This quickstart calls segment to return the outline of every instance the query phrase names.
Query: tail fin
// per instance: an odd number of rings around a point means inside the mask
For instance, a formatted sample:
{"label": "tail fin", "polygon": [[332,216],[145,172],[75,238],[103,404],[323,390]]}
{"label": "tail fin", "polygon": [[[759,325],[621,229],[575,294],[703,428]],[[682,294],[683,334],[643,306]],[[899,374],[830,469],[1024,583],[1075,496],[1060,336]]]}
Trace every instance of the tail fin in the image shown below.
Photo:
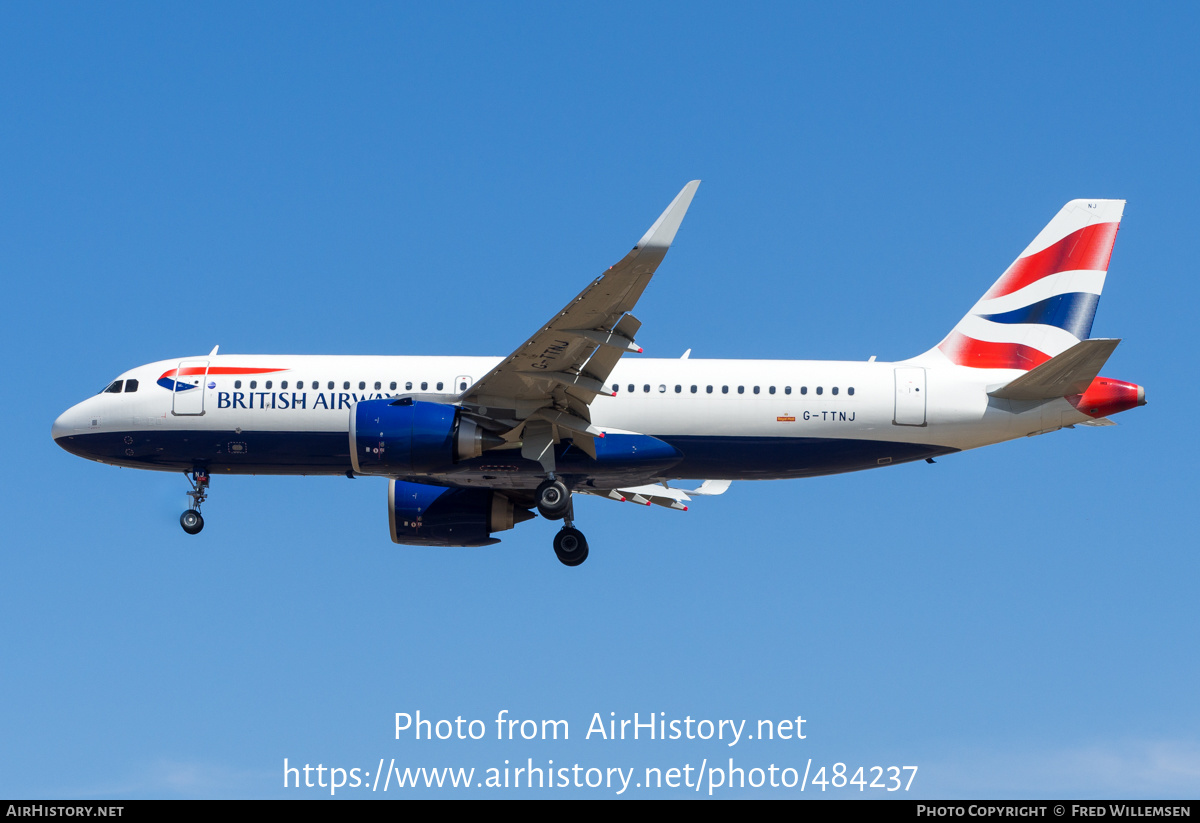
{"label": "tail fin", "polygon": [[968,367],[1030,370],[1089,337],[1125,202],[1121,200],[1075,200],[1067,203],[937,347],[926,354]]}

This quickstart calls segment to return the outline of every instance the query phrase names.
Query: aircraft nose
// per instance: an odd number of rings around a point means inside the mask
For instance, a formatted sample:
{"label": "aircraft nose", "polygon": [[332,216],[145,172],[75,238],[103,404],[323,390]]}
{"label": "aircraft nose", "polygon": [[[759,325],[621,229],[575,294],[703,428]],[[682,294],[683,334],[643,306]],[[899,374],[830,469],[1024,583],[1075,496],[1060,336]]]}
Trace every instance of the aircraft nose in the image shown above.
{"label": "aircraft nose", "polygon": [[52,425],[52,438],[57,441],[68,433],[69,429],[68,425],[66,421],[67,413],[64,413],[57,418]]}
{"label": "aircraft nose", "polygon": [[65,448],[64,438],[76,433],[85,427],[85,420],[86,414],[77,405],[60,414],[52,425],[52,438]]}

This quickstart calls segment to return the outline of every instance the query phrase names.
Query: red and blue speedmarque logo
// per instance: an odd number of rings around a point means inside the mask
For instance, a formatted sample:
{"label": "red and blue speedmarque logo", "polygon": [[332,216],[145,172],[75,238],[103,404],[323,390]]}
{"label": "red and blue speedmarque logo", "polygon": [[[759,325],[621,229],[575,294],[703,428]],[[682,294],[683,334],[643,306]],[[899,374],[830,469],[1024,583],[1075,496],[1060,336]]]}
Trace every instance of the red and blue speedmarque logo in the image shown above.
{"label": "red and blue speedmarque logo", "polygon": [[181,392],[197,388],[198,384],[189,383],[179,378],[191,376],[206,376],[255,375],[268,374],[288,370],[283,368],[237,367],[214,367],[194,366],[181,369],[176,368],[163,373],[156,382],[160,386],[172,392]]}

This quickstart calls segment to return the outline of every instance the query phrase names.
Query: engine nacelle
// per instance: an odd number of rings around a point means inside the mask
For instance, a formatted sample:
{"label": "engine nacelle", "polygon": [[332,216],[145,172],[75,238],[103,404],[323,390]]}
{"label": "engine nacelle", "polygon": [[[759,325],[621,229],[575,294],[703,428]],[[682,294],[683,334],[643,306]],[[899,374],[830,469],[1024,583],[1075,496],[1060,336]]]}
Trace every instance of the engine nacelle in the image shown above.
{"label": "engine nacelle", "polygon": [[486,489],[454,488],[392,480],[389,485],[389,522],[392,541],[399,544],[438,546],[481,546],[499,543],[498,539],[490,537],[491,533],[513,528],[515,524],[533,518],[533,512],[518,508],[503,494]]}
{"label": "engine nacelle", "polygon": [[503,443],[502,439],[483,430],[453,406],[404,398],[399,400],[382,399],[359,401],[351,411],[349,435],[352,465],[355,472],[361,474],[405,475],[426,473],[447,468],[460,461],[481,455],[485,448]]}

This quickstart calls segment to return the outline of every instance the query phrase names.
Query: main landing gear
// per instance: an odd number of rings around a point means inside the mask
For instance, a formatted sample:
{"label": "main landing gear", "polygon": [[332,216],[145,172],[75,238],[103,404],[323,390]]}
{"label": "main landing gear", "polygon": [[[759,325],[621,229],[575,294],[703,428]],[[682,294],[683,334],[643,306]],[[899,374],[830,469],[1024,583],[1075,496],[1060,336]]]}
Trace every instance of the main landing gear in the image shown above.
{"label": "main landing gear", "polygon": [[551,474],[547,480],[540,484],[535,493],[536,504],[540,514],[548,520],[564,520],[564,526],[554,538],[553,545],[556,556],[566,566],[573,567],[581,564],[588,558],[588,545],[583,533],[573,527],[573,504],[571,492],[562,481],[558,480]]}
{"label": "main landing gear", "polygon": [[571,507],[571,493],[564,483],[551,475],[549,479],[542,482],[538,487],[535,493],[536,505],[541,516],[549,520],[560,520],[567,516]]}
{"label": "main landing gear", "polygon": [[560,562],[569,567],[579,566],[588,558],[588,544],[582,532],[570,526],[564,526],[554,537],[554,550]]}
{"label": "main landing gear", "polygon": [[193,499],[193,507],[185,511],[180,517],[180,523],[184,531],[191,535],[198,534],[203,528],[204,522],[199,509],[206,498],[210,479],[206,470],[195,470],[189,474],[185,471],[185,475],[189,480],[193,490],[186,494]]}

